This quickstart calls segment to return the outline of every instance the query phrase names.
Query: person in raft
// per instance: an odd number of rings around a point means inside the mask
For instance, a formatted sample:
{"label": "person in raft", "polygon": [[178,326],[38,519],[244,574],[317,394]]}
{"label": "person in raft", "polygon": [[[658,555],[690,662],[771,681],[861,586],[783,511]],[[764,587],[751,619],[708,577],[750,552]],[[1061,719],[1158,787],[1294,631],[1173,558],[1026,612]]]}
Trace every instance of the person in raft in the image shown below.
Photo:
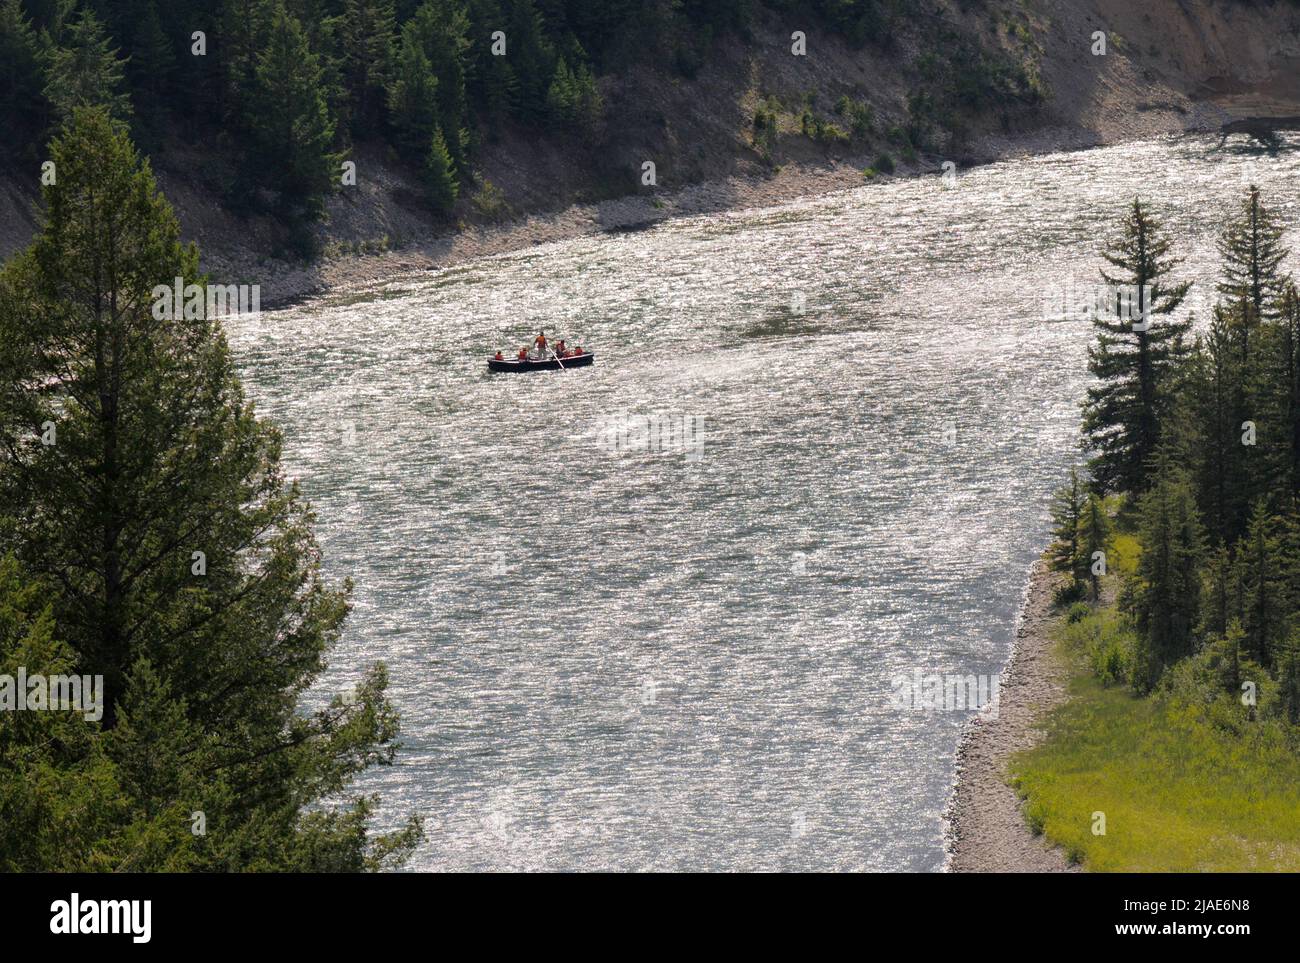
{"label": "person in raft", "polygon": [[565,341],[562,339],[558,339],[556,343],[555,353],[557,354],[559,358],[564,358],[568,356],[566,350]]}
{"label": "person in raft", "polygon": [[495,355],[495,360],[499,361],[503,360],[503,355],[501,351],[497,351]]}
{"label": "person in raft", "polygon": [[517,358],[521,361],[526,360],[528,356],[528,350],[526,346],[521,346],[518,353]]}
{"label": "person in raft", "polygon": [[546,357],[548,345],[547,339],[543,329],[534,340],[533,345],[535,352],[538,357]]}

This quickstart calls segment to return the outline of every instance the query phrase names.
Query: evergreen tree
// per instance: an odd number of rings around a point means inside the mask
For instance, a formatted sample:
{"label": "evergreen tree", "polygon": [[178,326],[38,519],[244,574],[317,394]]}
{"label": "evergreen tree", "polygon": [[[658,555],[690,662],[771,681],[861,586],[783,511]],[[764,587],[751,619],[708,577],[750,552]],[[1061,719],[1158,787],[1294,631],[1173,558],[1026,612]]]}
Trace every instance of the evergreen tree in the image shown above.
{"label": "evergreen tree", "polygon": [[1276,524],[1262,501],[1257,503],[1251,517],[1248,531],[1239,548],[1243,569],[1245,598],[1243,631],[1246,651],[1255,662],[1268,667],[1273,663],[1274,650],[1285,631],[1278,539],[1275,533]]}
{"label": "evergreen tree", "polygon": [[395,80],[389,94],[389,111],[397,145],[410,162],[427,160],[428,147],[438,126],[436,99],[437,81],[415,30],[404,29],[397,61]]}
{"label": "evergreen tree", "polygon": [[1293,500],[1300,496],[1300,293],[1293,282],[1287,282],[1278,303],[1277,346],[1274,376],[1275,418],[1283,430],[1280,434],[1283,451],[1280,470],[1286,481],[1286,491]]}
{"label": "evergreen tree", "polygon": [[1219,242],[1219,250],[1224,262],[1220,292],[1232,302],[1247,301],[1252,310],[1242,314],[1243,327],[1240,336],[1245,354],[1254,325],[1260,321],[1276,319],[1276,303],[1280,296],[1285,279],[1281,272],[1281,265],[1288,253],[1282,242],[1282,229],[1273,212],[1261,203],[1259,189],[1252,184],[1248,190],[1239,217],[1228,224]]}
{"label": "evergreen tree", "polygon": [[226,78],[226,105],[231,114],[238,119],[240,129],[251,126],[250,116],[255,109],[258,57],[269,29],[274,7],[272,0],[223,0],[220,55],[224,63]]}
{"label": "evergreen tree", "polygon": [[1300,635],[1293,635],[1282,650],[1278,662],[1278,671],[1277,675],[1279,706],[1282,717],[1292,726],[1300,726]]}
{"label": "evergreen tree", "polygon": [[256,74],[256,111],[250,162],[255,166],[259,184],[278,193],[279,213],[292,224],[303,224],[317,219],[323,211],[324,198],[337,184],[339,158],[330,152],[334,130],[321,89],[321,68],[318,59],[311,51],[298,21],[281,4],[277,4],[272,16],[266,47],[259,53]]}
{"label": "evergreen tree", "polygon": [[589,135],[596,132],[604,111],[604,102],[593,73],[585,63],[580,61],[575,72],[576,122],[579,129],[584,133]]}
{"label": "evergreen tree", "polygon": [[547,93],[547,110],[553,120],[561,126],[569,126],[576,120],[578,104],[578,93],[576,87],[576,78],[562,55],[557,62],[554,75]]}
{"label": "evergreen tree", "polygon": [[511,48],[510,58],[514,74],[518,82],[518,95],[513,107],[516,116],[525,123],[538,124],[546,115],[546,99],[554,72],[556,54],[553,44],[546,38],[540,14],[533,0],[510,0],[510,25],[506,30]]}
{"label": "evergreen tree", "polygon": [[1198,342],[1186,370],[1186,407],[1195,438],[1188,453],[1194,458],[1198,501],[1210,532],[1220,544],[1231,545],[1244,530],[1249,509],[1256,487],[1250,459],[1255,450],[1243,444],[1243,423],[1251,418],[1248,367],[1242,362],[1235,333],[1237,326],[1226,309],[1217,305],[1206,336]]}
{"label": "evergreen tree", "polygon": [[1208,558],[1203,569],[1202,619],[1197,633],[1203,638],[1222,637],[1228,633],[1230,625],[1236,623],[1239,629],[1245,614],[1245,590],[1241,564],[1235,560],[1226,547],[1219,546]]}
{"label": "evergreen tree", "polygon": [[1080,583],[1086,576],[1087,569],[1080,565],[1082,557],[1079,535],[1081,518],[1087,501],[1087,493],[1076,469],[1071,468],[1069,482],[1055,492],[1051,509],[1054,540],[1051,547],[1049,560],[1051,568],[1055,571],[1068,574],[1074,583]]}
{"label": "evergreen tree", "polygon": [[[56,872],[115,869],[121,855],[111,843],[114,824],[122,818],[125,800],[117,783],[114,766],[104,750],[98,724],[83,711],[0,711],[0,872]],[[0,675],[15,679],[22,668],[28,677],[72,674],[78,670],[76,654],[54,635],[50,586],[26,577],[13,555],[0,558]]]}
{"label": "evergreen tree", "polygon": [[1111,525],[1102,500],[1094,493],[1088,495],[1079,522],[1079,541],[1080,561],[1084,569],[1093,601],[1100,599],[1100,577],[1105,565],[1105,560],[1110,547]]}
{"label": "evergreen tree", "polygon": [[24,13],[21,0],[3,0],[0,4],[0,115],[6,119],[7,135],[0,151],[18,153],[30,150],[43,124],[44,112],[44,64],[37,35]]}
{"label": "evergreen tree", "polygon": [[434,209],[444,216],[451,213],[457,199],[459,189],[452,160],[441,130],[436,128],[433,135],[425,167],[425,176],[429,200]]}
{"label": "evergreen tree", "polygon": [[[414,825],[391,839],[369,840],[364,826],[368,803],[338,814],[325,801],[342,798],[357,773],[391,759],[398,720],[384,696],[383,666],[371,672],[353,704],[335,703],[311,715],[299,712],[298,697],[319,674],[347,614],[346,594],[323,583],[310,510],[279,465],[281,440],[244,397],[218,321],[161,298],[176,282],[197,284],[197,250],[181,246],[177,221],[123,130],[102,111],[77,109],[69,129],[50,145],[59,180],[45,189],[45,224],[31,247],[0,270],[0,494],[13,518],[2,537],[34,578],[59,588],[51,609],[58,634],[75,654],[79,671],[105,677],[104,752],[113,761],[125,800],[111,849],[124,857],[113,869],[362,869],[402,855],[419,834]],[[207,836],[192,835],[183,816],[199,809],[210,817]]]}
{"label": "evergreen tree", "polygon": [[457,176],[464,176],[468,171],[467,157],[469,116],[466,95],[466,68],[469,22],[462,3],[451,0],[425,0],[406,27],[421,46],[437,80],[437,122],[441,129]]}
{"label": "evergreen tree", "polygon": [[1139,502],[1139,529],[1142,548],[1131,604],[1140,639],[1132,679],[1141,692],[1153,687],[1166,667],[1193,652],[1193,629],[1197,625],[1201,601],[1199,568],[1203,554],[1204,536],[1190,485],[1180,470],[1167,462],[1158,465],[1152,485]]}
{"label": "evergreen tree", "polygon": [[507,19],[497,0],[469,0],[469,26],[467,31],[466,68],[467,95],[474,106],[476,115],[486,119],[500,118],[519,100],[519,83],[508,57],[492,55],[490,39],[494,31],[505,30]]}
{"label": "evergreen tree", "polygon": [[1166,278],[1178,263],[1169,256],[1171,244],[1160,224],[1139,201],[1135,200],[1122,226],[1122,233],[1104,248],[1102,257],[1117,271],[1102,271],[1103,281],[1133,292],[1137,313],[1147,326],[1136,329],[1130,320],[1102,315],[1093,320],[1099,330],[1097,346],[1089,352],[1089,369],[1100,383],[1088,390],[1084,427],[1096,455],[1090,464],[1099,491],[1142,491],[1147,463],[1155,453],[1174,375],[1187,350],[1184,339],[1191,325],[1189,320],[1175,320],[1170,316],[1184,300],[1189,283],[1168,284]]}
{"label": "evergreen tree", "polygon": [[376,133],[381,127],[381,112],[385,104],[396,39],[394,0],[346,0],[344,12],[339,25],[345,66],[344,74],[352,105],[352,130],[360,138]]}
{"label": "evergreen tree", "polygon": [[57,120],[66,122],[77,107],[104,106],[117,120],[131,116],[131,107],[124,80],[125,61],[119,59],[100,22],[89,9],[83,9],[80,17],[67,28],[65,39],[51,51],[45,94],[52,106]]}
{"label": "evergreen tree", "polygon": [[147,131],[151,144],[161,145],[168,117],[172,78],[177,66],[171,45],[164,32],[156,3],[152,0],[140,0],[137,10],[139,16],[128,66],[140,124]]}

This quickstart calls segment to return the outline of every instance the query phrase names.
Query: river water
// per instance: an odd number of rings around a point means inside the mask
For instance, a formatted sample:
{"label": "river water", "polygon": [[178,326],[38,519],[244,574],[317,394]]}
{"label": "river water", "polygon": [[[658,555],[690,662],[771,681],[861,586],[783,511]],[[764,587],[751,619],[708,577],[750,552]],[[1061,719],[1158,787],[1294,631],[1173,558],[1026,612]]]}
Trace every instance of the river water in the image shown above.
{"label": "river water", "polygon": [[[355,579],[355,611],[314,697],[348,689],[368,663],[387,661],[405,744],[395,765],[368,773],[361,787],[381,795],[380,827],[420,812],[427,834],[409,868],[424,870],[549,869],[938,870],[944,865],[943,824],[960,732],[972,711],[922,711],[895,705],[894,676],[939,673],[994,677],[1007,661],[1028,567],[1046,543],[1048,497],[1074,460],[1090,323],[1043,307],[1059,290],[1096,279],[1097,248],[1134,194],[1151,202],[1182,241],[1183,274],[1203,290],[1217,273],[1214,239],[1245,181],[1257,180],[1292,224],[1300,210],[1299,155],[1215,149],[1214,139],[1182,138],[1000,163],[958,175],[891,182],[762,210],[678,220],[642,232],[588,237],[401,279],[366,295],[335,296],[230,324],[230,338],[251,397],[285,429],[287,463],[317,508],[328,576]],[[598,351],[597,365],[577,372],[490,376],[483,362],[495,348],[516,349],[540,327]],[[662,416],[659,444],[647,442],[646,415]]]}

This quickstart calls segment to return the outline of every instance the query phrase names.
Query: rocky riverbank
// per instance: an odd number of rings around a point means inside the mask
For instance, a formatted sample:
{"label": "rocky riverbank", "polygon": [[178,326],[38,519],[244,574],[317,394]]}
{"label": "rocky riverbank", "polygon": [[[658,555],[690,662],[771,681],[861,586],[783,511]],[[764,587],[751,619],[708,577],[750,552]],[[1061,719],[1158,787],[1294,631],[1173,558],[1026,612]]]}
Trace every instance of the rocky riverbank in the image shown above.
{"label": "rocky riverbank", "polygon": [[969,724],[958,753],[957,782],[947,815],[949,826],[949,870],[956,872],[1077,872],[1080,868],[1067,862],[1063,852],[1032,833],[1022,812],[1021,801],[1005,779],[1009,756],[1037,744],[1041,737],[1040,724],[1051,709],[1065,700],[1067,669],[1054,654],[1051,628],[1055,621],[1051,608],[1056,578],[1041,559],[1032,567],[1010,661],[1002,676],[997,718],[976,718]]}

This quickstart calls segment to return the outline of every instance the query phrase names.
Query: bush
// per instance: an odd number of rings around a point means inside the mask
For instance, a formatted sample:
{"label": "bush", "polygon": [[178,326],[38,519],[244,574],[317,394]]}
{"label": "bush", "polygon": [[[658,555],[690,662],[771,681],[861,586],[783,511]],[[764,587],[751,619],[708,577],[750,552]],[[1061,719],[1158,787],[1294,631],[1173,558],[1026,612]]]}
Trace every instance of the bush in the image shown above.
{"label": "bush", "polygon": [[895,172],[896,166],[894,160],[888,153],[881,153],[875,160],[873,166],[874,170],[891,176]]}
{"label": "bush", "polygon": [[848,122],[851,137],[861,139],[870,136],[874,127],[874,115],[873,108],[865,101],[854,100],[845,95],[840,97],[836,104],[835,111],[837,115],[844,118]]}
{"label": "bush", "polygon": [[[1085,602],[1080,601],[1071,604],[1066,614],[1066,622],[1072,624],[1081,621],[1089,616],[1092,612],[1091,606]],[[1079,583],[1074,582],[1073,585],[1078,586]]]}
{"label": "bush", "polygon": [[474,210],[482,217],[489,221],[498,222],[508,219],[513,213],[501,189],[484,177],[482,185],[471,200]]}
{"label": "bush", "polygon": [[1076,579],[1071,579],[1056,588],[1053,594],[1053,606],[1058,609],[1065,609],[1083,600],[1086,594],[1086,584]]}

